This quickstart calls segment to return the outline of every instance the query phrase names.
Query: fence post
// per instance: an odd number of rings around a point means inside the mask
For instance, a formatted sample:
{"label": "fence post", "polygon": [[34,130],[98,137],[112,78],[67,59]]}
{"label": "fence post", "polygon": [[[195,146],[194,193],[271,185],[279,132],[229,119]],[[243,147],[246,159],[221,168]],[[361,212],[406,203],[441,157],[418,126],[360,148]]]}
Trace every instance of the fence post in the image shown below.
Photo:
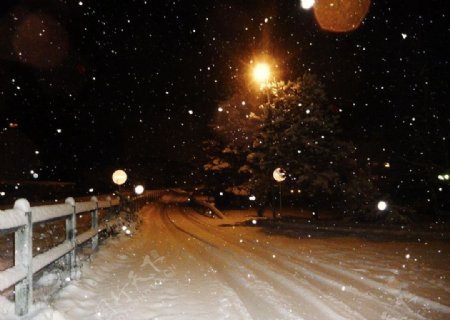
{"label": "fence post", "polygon": [[66,240],[70,242],[72,249],[65,257],[66,266],[68,266],[67,274],[68,272],[68,278],[72,279],[75,277],[76,255],[76,213],[75,202],[74,198],[70,197],[65,200],[65,204],[72,206],[73,210],[71,215],[66,217]]}
{"label": "fence post", "polygon": [[109,206],[107,212],[106,210],[105,219],[106,221],[110,221],[113,217],[115,214],[114,209],[112,203],[112,199],[109,195],[106,199],[109,203]]}
{"label": "fence post", "polygon": [[14,205],[14,209],[22,211],[27,219],[27,224],[19,229],[15,232],[15,265],[18,266],[27,273],[27,277],[15,285],[15,313],[20,316],[25,315],[28,311],[29,307],[32,303],[33,280],[32,265],[32,216],[29,202],[25,199],[18,199]]}
{"label": "fence post", "polygon": [[93,200],[96,204],[96,208],[92,211],[91,212],[91,228],[95,230],[96,234],[92,238],[92,242],[91,246],[92,250],[96,251],[98,248],[98,200],[94,195],[91,199],[92,202]]}

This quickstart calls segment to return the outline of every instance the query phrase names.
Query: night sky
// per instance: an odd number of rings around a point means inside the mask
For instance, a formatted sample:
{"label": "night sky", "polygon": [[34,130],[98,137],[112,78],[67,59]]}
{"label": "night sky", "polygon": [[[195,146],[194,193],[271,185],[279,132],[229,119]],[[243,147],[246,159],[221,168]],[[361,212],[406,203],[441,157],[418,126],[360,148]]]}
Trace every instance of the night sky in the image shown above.
{"label": "night sky", "polygon": [[76,181],[93,174],[109,182],[112,171],[119,167],[141,176],[154,176],[199,169],[200,142],[210,135],[208,125],[217,111],[217,105],[247,80],[249,65],[263,55],[272,57],[280,80],[294,79],[307,71],[317,74],[326,87],[329,98],[341,112],[344,135],[352,139],[368,162],[388,161],[401,172],[399,184],[421,181],[420,166],[413,166],[413,162],[434,163],[440,168],[448,167],[449,134],[450,130],[448,100],[450,28],[446,1],[373,1],[362,24],[355,31],[338,33],[323,30],[316,21],[313,10],[302,9],[299,1],[254,1],[250,0],[194,1],[114,0],[110,1],[76,0],[8,1],[2,0],[0,6],[0,138],[4,160],[8,152],[19,154],[22,162],[15,160],[15,168],[23,166],[19,173],[1,168],[0,174],[9,179],[33,179],[29,166],[43,180]]}

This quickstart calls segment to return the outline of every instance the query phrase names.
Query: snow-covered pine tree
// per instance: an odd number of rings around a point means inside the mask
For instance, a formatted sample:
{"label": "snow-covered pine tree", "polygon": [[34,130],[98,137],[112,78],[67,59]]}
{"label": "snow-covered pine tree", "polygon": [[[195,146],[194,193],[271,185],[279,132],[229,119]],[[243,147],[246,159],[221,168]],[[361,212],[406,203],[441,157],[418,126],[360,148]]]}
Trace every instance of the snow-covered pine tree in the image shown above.
{"label": "snow-covered pine tree", "polygon": [[343,212],[355,214],[371,212],[377,192],[367,175],[360,173],[364,171],[358,168],[357,161],[355,157],[355,148],[351,142],[342,139],[338,123],[338,112],[328,103],[323,85],[312,74],[305,74],[296,81],[273,83],[267,89],[268,100],[262,106],[260,130],[256,136],[249,151],[248,159],[251,164],[253,173],[251,180],[255,194],[263,199],[269,198],[268,192],[273,186],[272,171],[279,166],[287,171],[288,178],[286,182],[291,188],[301,189],[303,202],[314,208],[328,208],[339,209]]}
{"label": "snow-covered pine tree", "polygon": [[205,183],[208,189],[216,193],[219,191],[225,191],[230,192],[236,195],[248,195],[249,191],[248,182],[250,168],[247,163],[246,157],[254,137],[258,130],[258,122],[253,111],[255,107],[250,94],[245,88],[236,88],[236,92],[228,98],[222,101],[218,106],[217,111],[210,124],[211,129],[214,134],[214,138],[204,141],[202,148],[206,159],[203,168],[205,172]]}

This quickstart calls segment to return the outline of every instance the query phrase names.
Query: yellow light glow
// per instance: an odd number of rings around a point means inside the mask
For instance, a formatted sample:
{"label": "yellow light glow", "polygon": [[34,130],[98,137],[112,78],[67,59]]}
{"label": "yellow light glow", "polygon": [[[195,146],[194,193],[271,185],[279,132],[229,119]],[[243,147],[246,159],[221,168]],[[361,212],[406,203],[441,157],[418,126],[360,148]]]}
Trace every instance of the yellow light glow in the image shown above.
{"label": "yellow light glow", "polygon": [[283,182],[286,178],[286,171],[284,169],[280,168],[276,168],[273,172],[273,178],[278,182]]}
{"label": "yellow light glow", "polygon": [[120,185],[124,184],[126,182],[127,178],[127,174],[122,170],[116,170],[113,174],[112,179],[115,184]]}
{"label": "yellow light glow", "polygon": [[259,63],[257,64],[256,64],[253,70],[253,76],[254,80],[262,84],[268,82],[270,75],[271,74],[269,65],[265,63]]}

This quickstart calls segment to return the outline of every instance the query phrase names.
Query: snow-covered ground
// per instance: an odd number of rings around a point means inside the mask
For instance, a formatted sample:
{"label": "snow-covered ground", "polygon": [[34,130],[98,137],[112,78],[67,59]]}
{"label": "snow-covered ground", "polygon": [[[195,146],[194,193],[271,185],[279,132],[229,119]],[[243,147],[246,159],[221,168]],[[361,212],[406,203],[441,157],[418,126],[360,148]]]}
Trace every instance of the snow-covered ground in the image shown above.
{"label": "snow-covered ground", "polygon": [[[249,319],[450,319],[450,244],[440,241],[378,241],[325,233],[319,234],[299,229],[282,234],[273,229],[263,228],[256,219],[248,227],[238,223],[251,218],[246,211],[227,212],[225,219],[212,219],[201,215],[189,208],[168,205],[154,204],[141,210],[142,225],[131,237],[124,236],[108,240],[84,265],[81,278],[70,283],[49,301],[35,305],[27,318],[34,319]],[[14,319],[13,304],[0,297],[0,319]],[[53,277],[48,276],[46,281],[51,282]]]}

